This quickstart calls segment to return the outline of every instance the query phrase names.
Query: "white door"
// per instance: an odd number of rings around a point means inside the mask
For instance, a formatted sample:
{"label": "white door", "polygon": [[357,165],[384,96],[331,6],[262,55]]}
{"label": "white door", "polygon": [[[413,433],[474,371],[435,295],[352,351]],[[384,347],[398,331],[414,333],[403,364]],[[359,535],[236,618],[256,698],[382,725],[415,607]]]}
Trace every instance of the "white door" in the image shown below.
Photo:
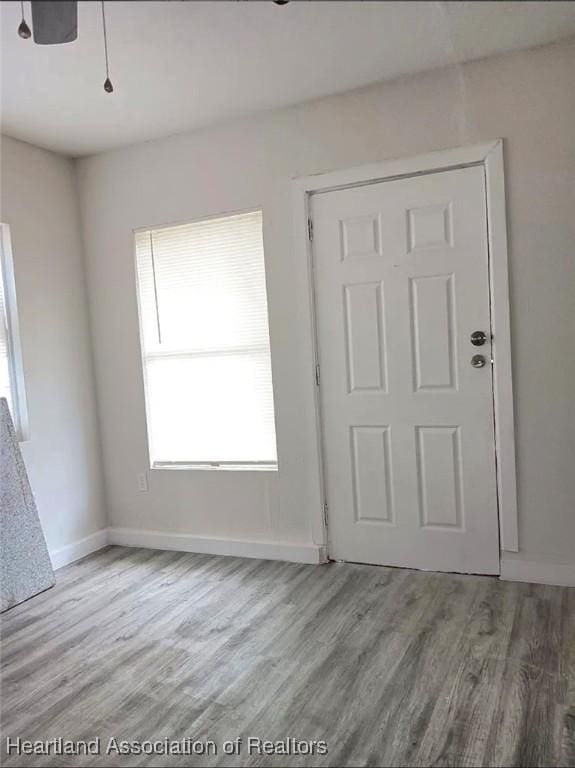
{"label": "white door", "polygon": [[[492,387],[486,207],[483,168],[479,166],[369,184],[342,190],[312,194],[311,205],[324,463],[330,557],[351,561],[443,571],[499,573],[499,553]],[[487,336],[482,346],[474,346],[469,337],[478,330]],[[472,367],[471,360],[475,354],[485,358],[485,367]]]}

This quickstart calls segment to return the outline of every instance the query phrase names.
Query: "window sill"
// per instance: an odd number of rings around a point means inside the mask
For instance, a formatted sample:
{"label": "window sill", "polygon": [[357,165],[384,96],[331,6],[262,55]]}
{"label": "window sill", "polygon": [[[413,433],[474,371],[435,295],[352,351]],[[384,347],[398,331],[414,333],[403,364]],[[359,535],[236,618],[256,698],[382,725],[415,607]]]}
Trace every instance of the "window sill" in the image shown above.
{"label": "window sill", "polygon": [[245,463],[168,463],[156,462],[151,466],[151,470],[186,471],[214,471],[267,472],[278,472],[278,463],[272,463],[267,464]]}

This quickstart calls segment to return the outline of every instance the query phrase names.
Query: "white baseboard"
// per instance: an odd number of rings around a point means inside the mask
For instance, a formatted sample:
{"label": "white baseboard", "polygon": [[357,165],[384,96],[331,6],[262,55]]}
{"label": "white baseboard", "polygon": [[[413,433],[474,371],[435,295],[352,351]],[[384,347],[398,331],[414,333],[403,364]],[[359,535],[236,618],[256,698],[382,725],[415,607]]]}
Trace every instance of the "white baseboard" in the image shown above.
{"label": "white baseboard", "polygon": [[102,529],[78,541],[74,542],[59,549],[50,551],[50,556],[52,565],[55,570],[84,557],[108,545],[108,529]]}
{"label": "white baseboard", "polygon": [[[128,528],[109,528],[99,530],[80,540],[50,552],[51,563],[55,570],[80,559],[110,544],[125,546],[229,556],[319,564],[327,561],[325,547],[313,544],[295,544],[287,542],[240,540]],[[502,557],[500,579],[504,580],[575,587],[575,564],[562,564]]]}
{"label": "white baseboard", "polygon": [[556,564],[545,562],[502,558],[500,578],[504,580],[546,584],[562,586],[575,587],[575,565],[567,564]]}
{"label": "white baseboard", "polygon": [[148,530],[121,528],[108,528],[108,543],[122,546],[147,548],[229,556],[298,562],[316,564],[326,561],[324,548],[314,544],[294,544],[285,542],[242,540],[208,537]]}

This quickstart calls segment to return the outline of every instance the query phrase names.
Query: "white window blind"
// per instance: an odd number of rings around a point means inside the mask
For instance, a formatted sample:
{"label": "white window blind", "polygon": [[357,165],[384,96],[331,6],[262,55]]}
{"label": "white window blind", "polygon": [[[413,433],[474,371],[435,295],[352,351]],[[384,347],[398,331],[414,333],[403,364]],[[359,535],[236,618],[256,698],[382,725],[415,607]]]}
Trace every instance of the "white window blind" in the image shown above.
{"label": "white window blind", "polygon": [[149,448],[152,466],[173,465],[275,465],[277,461],[262,231],[262,214],[258,211],[136,233],[136,249],[141,335],[147,411]]}
{"label": "white window blind", "polygon": [[2,261],[0,259],[0,397],[6,397],[10,410],[14,415],[13,406],[10,368],[9,345],[9,338],[7,312],[3,279]]}
{"label": "white window blind", "polygon": [[19,335],[15,280],[10,233],[8,225],[0,222],[0,396],[7,399],[18,438],[23,441],[29,437],[27,407],[21,349]]}

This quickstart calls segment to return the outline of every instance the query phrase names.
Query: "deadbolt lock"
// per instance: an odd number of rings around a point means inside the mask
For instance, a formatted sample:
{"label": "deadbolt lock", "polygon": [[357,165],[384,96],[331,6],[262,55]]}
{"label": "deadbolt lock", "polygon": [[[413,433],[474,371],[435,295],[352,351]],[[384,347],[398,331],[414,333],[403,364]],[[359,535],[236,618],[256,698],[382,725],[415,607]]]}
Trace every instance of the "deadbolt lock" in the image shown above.
{"label": "deadbolt lock", "polygon": [[475,354],[471,359],[471,366],[475,368],[481,368],[486,365],[486,361],[485,356],[480,354]]}
{"label": "deadbolt lock", "polygon": [[482,346],[487,340],[487,335],[482,331],[475,331],[471,333],[470,340],[472,345],[477,346]]}

